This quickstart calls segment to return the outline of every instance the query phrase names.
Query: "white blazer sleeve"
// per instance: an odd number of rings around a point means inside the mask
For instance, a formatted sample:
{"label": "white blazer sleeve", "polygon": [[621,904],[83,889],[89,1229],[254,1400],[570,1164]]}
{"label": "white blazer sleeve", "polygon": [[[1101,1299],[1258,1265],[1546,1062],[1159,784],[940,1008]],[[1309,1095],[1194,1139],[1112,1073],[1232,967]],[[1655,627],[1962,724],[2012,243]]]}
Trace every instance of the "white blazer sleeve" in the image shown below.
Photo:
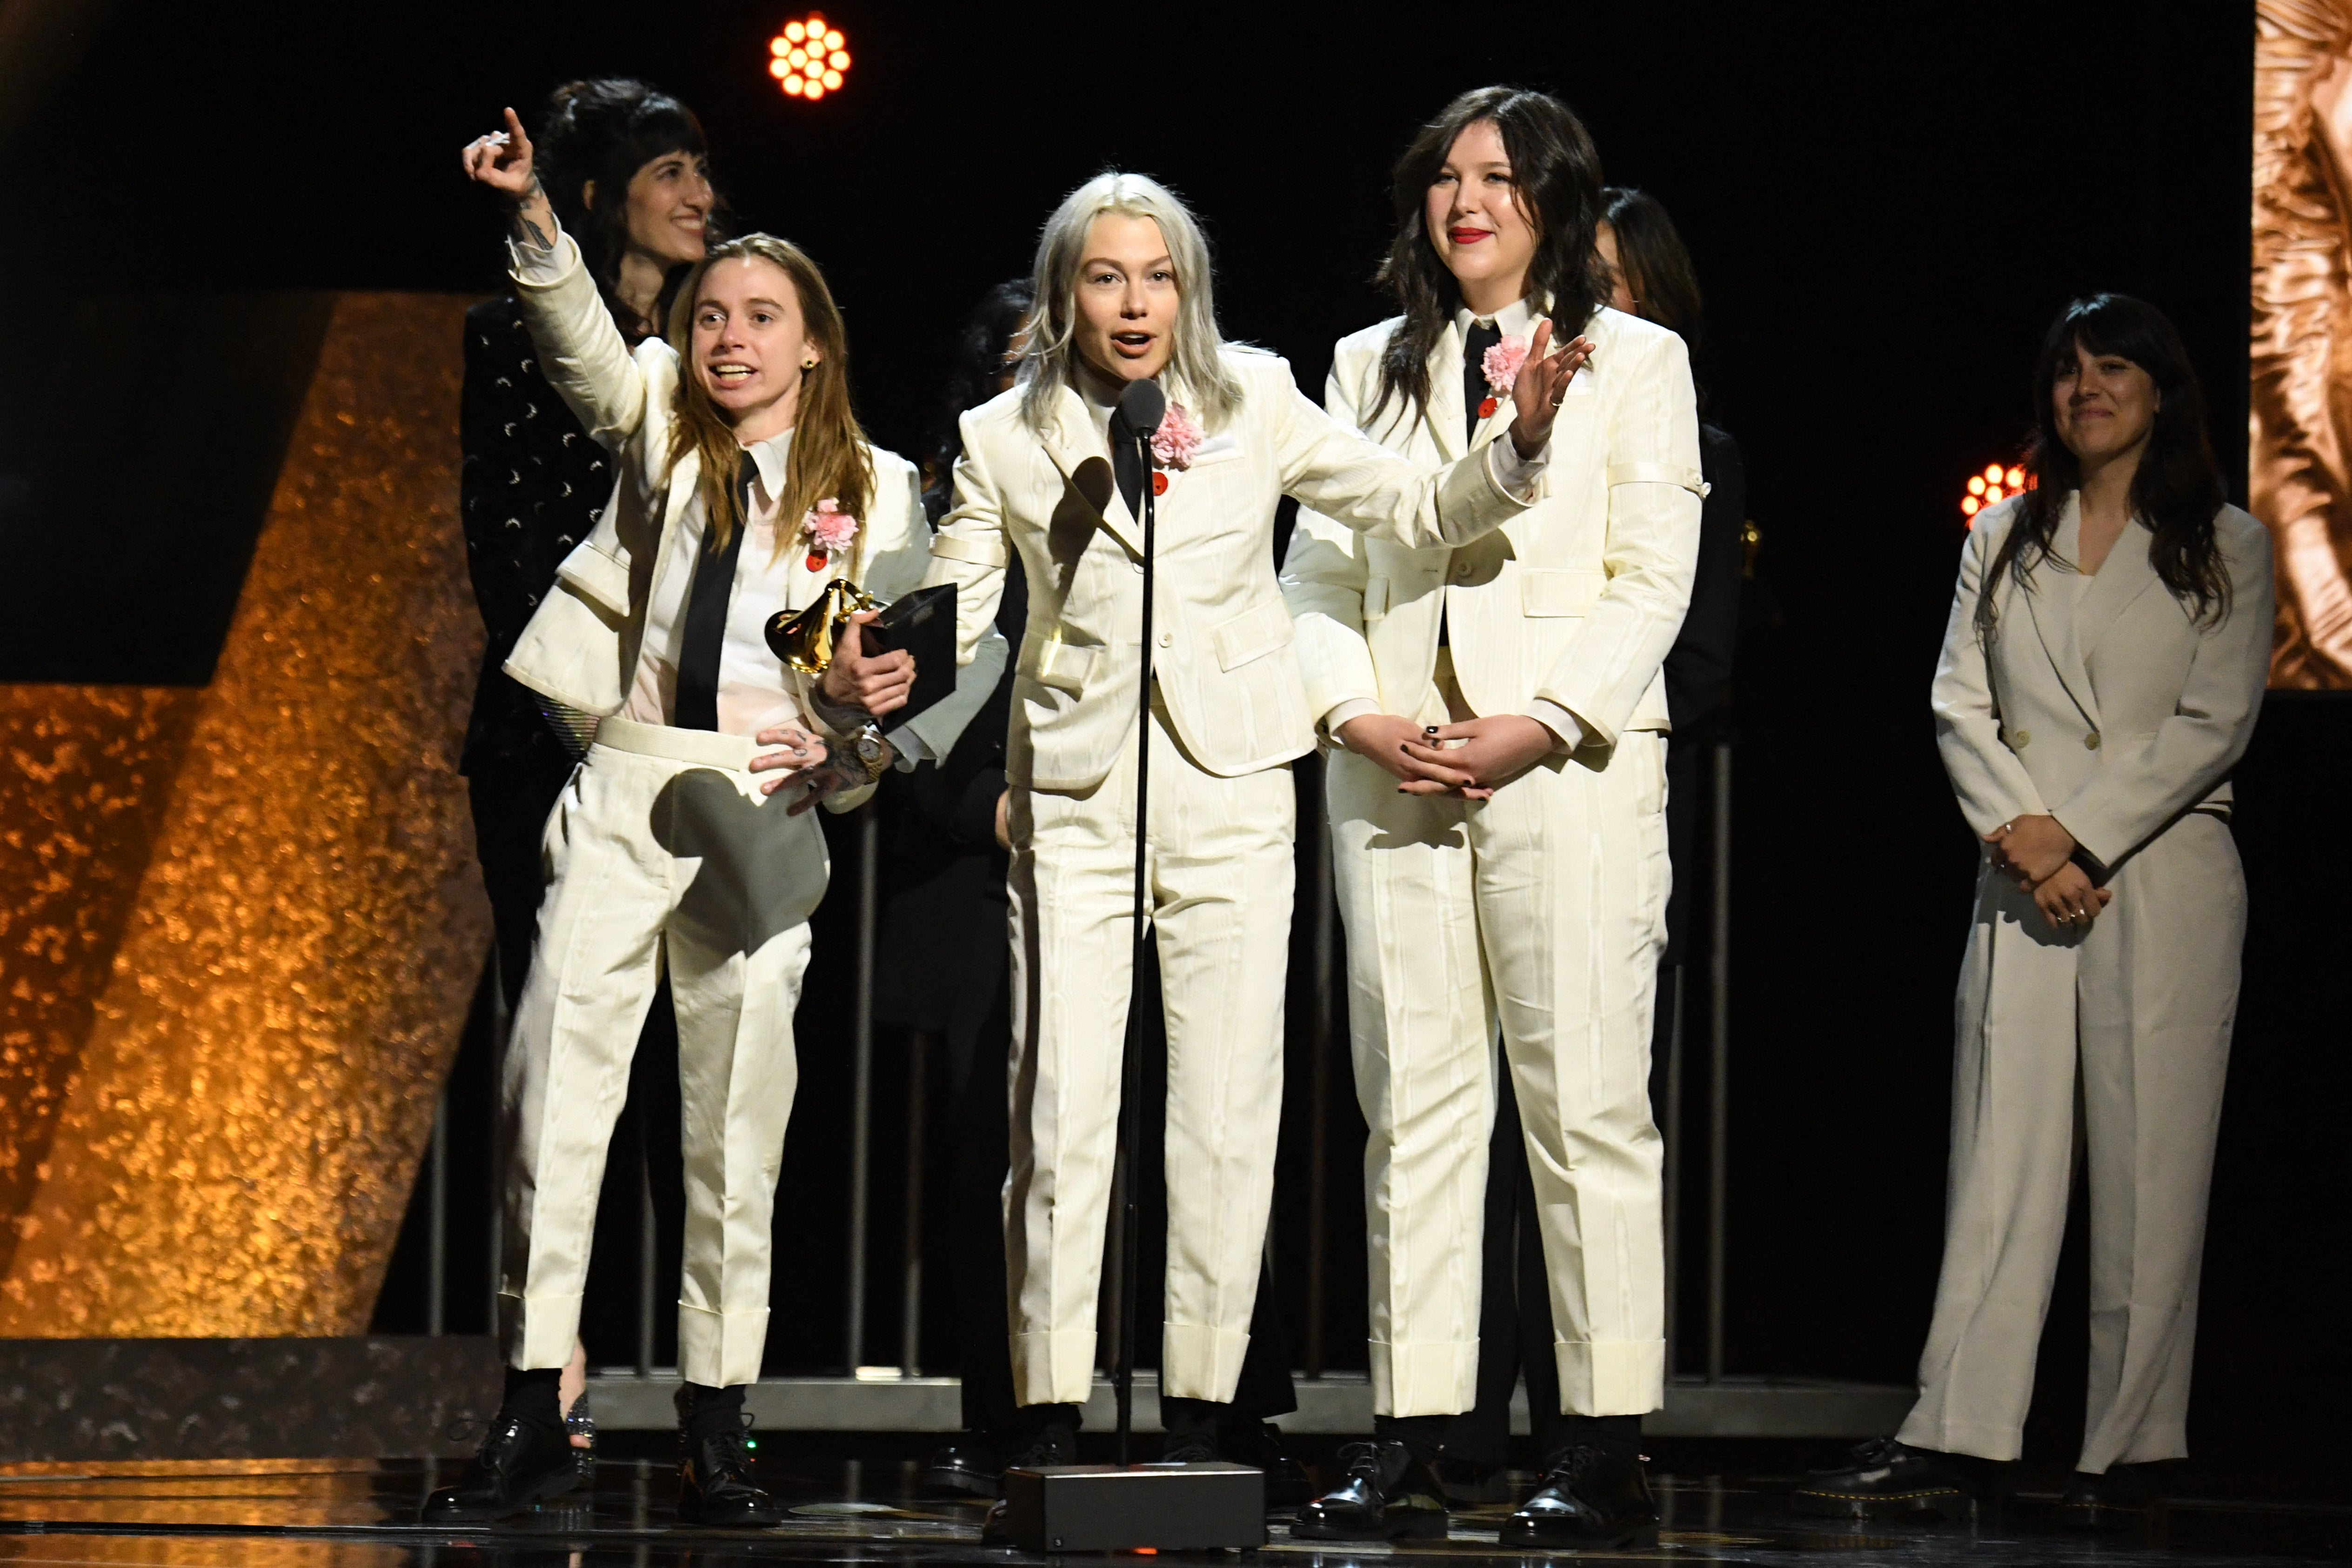
{"label": "white blazer sleeve", "polygon": [[[917,470],[904,464],[893,465],[887,476],[877,475],[878,492],[870,507],[877,519],[891,518],[897,525],[887,537],[887,545],[871,559],[863,587],[878,598],[895,600],[914,590],[925,580],[932,558],[933,534],[922,507],[920,479]],[[1006,643],[991,623],[969,660],[960,660],[956,690],[895,732],[896,745],[907,763],[944,758],[960,735],[996,686],[1007,654]],[[877,532],[876,545],[886,545],[886,537]]]}
{"label": "white blazer sleeve", "polygon": [[1412,548],[1448,548],[1468,543],[1522,513],[1530,504],[1505,489],[1484,446],[1444,468],[1433,471],[1393,453],[1318,408],[1289,384],[1285,364],[1270,416],[1282,491],[1332,520]]}
{"label": "white blazer sleeve", "polygon": [[555,241],[562,258],[552,279],[542,279],[538,269],[517,269],[510,275],[526,325],[538,350],[541,371],[599,444],[617,452],[645,422],[646,382],[603,301],[571,235],[560,232]]}
{"label": "white blazer sleeve", "polygon": [[[1295,650],[1307,686],[1309,712],[1328,729],[1328,718],[1343,706],[1368,704],[1378,710],[1379,685],[1363,622],[1363,597],[1367,572],[1361,535],[1302,505],[1297,514],[1279,581],[1296,626]],[[1336,422],[1360,429],[1360,414],[1340,378],[1337,359],[1327,382],[1326,410]]]}
{"label": "white blazer sleeve", "polygon": [[2047,810],[2021,760],[2000,737],[2000,718],[1976,622],[1988,557],[1998,542],[1999,530],[1982,517],[1963,543],[1955,597],[1930,694],[1938,748],[1968,826],[1981,837],[2019,816],[2046,814]]}
{"label": "white blazer sleeve", "polygon": [[1607,518],[1602,557],[1607,583],[1535,695],[1565,709],[1601,742],[1612,745],[1653,682],[1677,636],[1689,603],[1696,566],[1702,504],[1696,406],[1686,350],[1679,337],[1661,333],[1641,363],[1628,368],[1626,388],[1613,413],[1606,446]]}
{"label": "white blazer sleeve", "polygon": [[1002,497],[983,459],[985,438],[971,413],[960,421],[962,448],[954,468],[954,506],[932,538],[926,586],[951,582],[958,586],[959,663],[969,665],[994,632],[994,621],[1002,598],[1009,554]]}
{"label": "white blazer sleeve", "polygon": [[2119,742],[2087,782],[2053,810],[2053,815],[2101,865],[2112,866],[2208,794],[2226,777],[2250,743],[2267,681],[2275,615],[2272,542],[2267,529],[2226,510],[2216,524],[2231,589],[2230,612],[2199,625],[2199,643],[2174,714],[2134,743]]}

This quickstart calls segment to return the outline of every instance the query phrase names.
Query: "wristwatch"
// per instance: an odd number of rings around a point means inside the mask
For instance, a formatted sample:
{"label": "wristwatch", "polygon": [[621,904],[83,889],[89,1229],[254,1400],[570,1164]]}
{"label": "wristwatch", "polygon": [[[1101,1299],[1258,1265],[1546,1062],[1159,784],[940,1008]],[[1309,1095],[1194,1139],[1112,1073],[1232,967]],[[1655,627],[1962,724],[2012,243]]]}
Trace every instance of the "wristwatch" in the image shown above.
{"label": "wristwatch", "polygon": [[889,768],[889,748],[879,728],[869,721],[858,729],[851,738],[851,749],[858,764],[864,770],[867,784],[877,779]]}

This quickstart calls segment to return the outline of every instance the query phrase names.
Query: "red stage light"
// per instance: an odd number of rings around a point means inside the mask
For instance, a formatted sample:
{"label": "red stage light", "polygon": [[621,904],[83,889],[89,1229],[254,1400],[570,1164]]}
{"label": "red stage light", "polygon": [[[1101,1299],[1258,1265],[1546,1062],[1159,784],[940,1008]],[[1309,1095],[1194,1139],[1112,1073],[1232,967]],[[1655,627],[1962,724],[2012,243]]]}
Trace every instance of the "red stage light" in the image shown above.
{"label": "red stage light", "polygon": [[789,20],[770,44],[772,57],[768,68],[786,95],[814,102],[840,89],[851,63],[844,32],[828,23],[821,13],[812,13],[803,19]]}

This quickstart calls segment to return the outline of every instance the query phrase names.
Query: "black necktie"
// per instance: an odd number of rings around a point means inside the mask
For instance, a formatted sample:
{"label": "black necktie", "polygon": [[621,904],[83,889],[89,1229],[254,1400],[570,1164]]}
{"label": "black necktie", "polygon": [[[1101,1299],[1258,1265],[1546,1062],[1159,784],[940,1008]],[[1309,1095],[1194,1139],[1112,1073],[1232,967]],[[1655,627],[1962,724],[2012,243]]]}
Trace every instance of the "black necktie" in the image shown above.
{"label": "black necktie", "polygon": [[1466,334],[1465,350],[1464,383],[1465,412],[1465,444],[1474,439],[1482,419],[1481,406],[1490,395],[1500,397],[1489,386],[1484,365],[1486,351],[1499,343],[1502,335],[1498,327],[1490,323],[1474,322]]}
{"label": "black necktie", "polygon": [[737,565],[749,524],[751,488],[759,470],[749,451],[742,453],[736,483],[737,521],[723,550],[707,548],[717,520],[705,518],[705,548],[698,550],[686,609],[677,683],[674,720],[677,727],[716,731],[718,725],[716,702],[727,628],[728,612]]}
{"label": "black necktie", "polygon": [[1129,425],[1122,413],[1115,410],[1110,419],[1109,434],[1115,476],[1120,494],[1130,514],[1139,522],[1142,517],[1141,501],[1146,472],[1145,461],[1139,453],[1137,434]]}

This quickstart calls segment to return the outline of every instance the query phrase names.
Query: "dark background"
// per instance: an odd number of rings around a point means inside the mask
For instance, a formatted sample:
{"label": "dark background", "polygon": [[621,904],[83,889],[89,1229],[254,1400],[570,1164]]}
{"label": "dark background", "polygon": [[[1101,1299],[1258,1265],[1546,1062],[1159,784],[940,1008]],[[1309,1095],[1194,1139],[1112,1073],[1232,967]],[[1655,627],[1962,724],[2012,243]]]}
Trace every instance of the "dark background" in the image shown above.
{"label": "dark background", "polygon": [[[2208,382],[2217,450],[2243,499],[2252,6],[2162,0],[2130,6],[2008,0],[1947,8],[1683,3],[1608,5],[927,5],[853,0],[824,7],[856,57],[845,89],[817,106],[785,99],[764,74],[765,40],[803,5],[563,3],[466,7],[68,5],[0,137],[1,276],[14,322],[0,356],[0,679],[205,680],[259,517],[249,492],[196,480],[213,447],[172,378],[278,319],[238,295],[294,289],[497,289],[499,216],[457,174],[458,147],[572,76],[643,74],[701,110],[738,225],[785,233],[821,259],[850,317],[860,411],[881,443],[912,452],[931,414],[956,325],[985,286],[1026,268],[1036,225],[1068,186],[1107,164],[1153,172],[1193,201],[1217,244],[1225,329],[1280,350],[1318,394],[1332,340],[1388,313],[1367,280],[1390,230],[1385,169],[1414,125],[1459,89],[1501,78],[1558,90],[1587,119],[1613,182],[1647,187],[1675,212],[1707,290],[1706,411],[1741,441],[1761,546],[1745,609],[1737,758],[1729,1367],[1907,1381],[1925,1328],[1939,1245],[1952,995],[1974,853],[1936,761],[1925,702],[1963,525],[1957,506],[1966,475],[2017,451],[2032,350],[2060,305],[2097,287],[2140,293],[2173,314]],[[2242,776],[2239,831],[2254,893],[2246,987],[2215,1194],[2192,1439],[2211,1466],[2327,1474],[2351,1456],[2334,1414],[2352,1388],[2338,1297],[2343,1201],[2345,769],[2352,716],[2324,699],[2274,699]],[[803,1027],[803,1095],[781,1204],[811,1261],[781,1270],[772,1368],[838,1360],[838,1154],[818,1122],[837,1120],[842,1071]],[[1343,1058],[1333,1065],[1329,1362],[1361,1364],[1359,1143]],[[2030,1456],[2063,1469],[2080,1433],[2083,1301],[2078,1246],[2061,1281]],[[1305,1015],[1296,1007],[1279,1225],[1292,1308],[1304,1300]]]}

